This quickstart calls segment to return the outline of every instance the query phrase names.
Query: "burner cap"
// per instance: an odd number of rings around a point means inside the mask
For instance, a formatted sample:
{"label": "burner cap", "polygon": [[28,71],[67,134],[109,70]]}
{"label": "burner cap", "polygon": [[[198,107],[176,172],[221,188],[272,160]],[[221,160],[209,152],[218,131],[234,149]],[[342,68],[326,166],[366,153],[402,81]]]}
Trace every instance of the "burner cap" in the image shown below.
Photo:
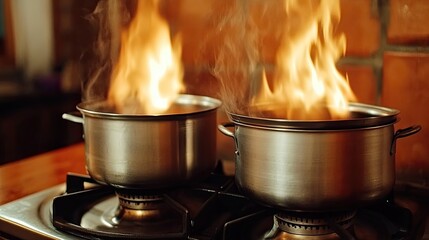
{"label": "burner cap", "polygon": [[157,193],[155,192],[143,194],[141,193],[135,193],[116,191],[116,195],[118,196],[120,206],[127,209],[132,210],[147,210],[159,208],[159,205],[163,200],[162,194]]}
{"label": "burner cap", "polygon": [[279,229],[285,232],[293,234],[304,235],[321,235],[333,233],[335,232],[334,226],[338,226],[343,229],[347,229],[351,227],[353,219],[357,211],[344,211],[342,212],[315,212],[317,213],[309,212],[282,212],[274,215],[274,220],[276,225],[278,225]]}

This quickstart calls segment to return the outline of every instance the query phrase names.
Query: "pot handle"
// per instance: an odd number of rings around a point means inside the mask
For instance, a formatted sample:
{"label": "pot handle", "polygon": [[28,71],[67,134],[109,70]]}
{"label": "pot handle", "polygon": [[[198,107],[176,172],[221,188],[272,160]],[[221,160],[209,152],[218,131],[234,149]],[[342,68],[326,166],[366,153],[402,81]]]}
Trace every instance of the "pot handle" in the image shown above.
{"label": "pot handle", "polygon": [[421,126],[419,125],[414,125],[407,128],[397,130],[394,135],[393,138],[390,150],[390,154],[393,155],[395,152],[395,148],[397,139],[409,136],[414,134],[420,131],[421,130]]}
{"label": "pot handle", "polygon": [[227,129],[229,127],[233,127],[235,126],[234,123],[230,122],[226,122],[228,123],[223,123],[218,125],[218,130],[224,134],[225,135],[232,138],[235,138],[234,133]]}
{"label": "pot handle", "polygon": [[83,118],[81,113],[77,111],[73,111],[75,112],[71,112],[62,114],[62,118],[66,120],[68,120],[72,122],[79,123],[83,124]]}

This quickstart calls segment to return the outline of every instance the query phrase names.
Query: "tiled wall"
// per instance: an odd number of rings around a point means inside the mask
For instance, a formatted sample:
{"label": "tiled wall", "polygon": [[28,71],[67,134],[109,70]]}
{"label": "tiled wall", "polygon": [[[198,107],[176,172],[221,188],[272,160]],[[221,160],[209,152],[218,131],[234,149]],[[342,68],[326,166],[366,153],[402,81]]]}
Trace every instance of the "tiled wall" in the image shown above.
{"label": "tiled wall", "polygon": [[[425,0],[341,0],[341,21],[339,27],[347,36],[347,48],[346,55],[339,63],[339,70],[348,75],[352,87],[360,102],[385,106],[400,110],[400,121],[396,124],[396,128],[403,128],[416,124],[422,125],[423,129],[417,134],[397,141],[397,169],[400,176],[409,174],[421,176],[429,172],[429,34],[429,1]],[[233,5],[232,1],[202,1],[182,0],[180,1],[171,1],[167,8],[166,13],[175,27],[183,32],[184,42],[183,57],[187,71],[187,84],[189,92],[217,96],[218,86],[217,81],[210,73],[210,68],[215,59],[218,41],[222,41],[222,29],[217,29],[216,21],[221,17],[222,13]],[[257,27],[265,30],[266,33],[261,40],[265,45],[262,55],[268,62],[273,59],[278,42],[277,36],[269,34],[275,17],[279,8],[280,0],[271,1],[249,0],[240,2],[247,5],[250,14],[254,14]],[[221,137],[221,149],[231,150],[226,145],[224,141],[232,141]]]}

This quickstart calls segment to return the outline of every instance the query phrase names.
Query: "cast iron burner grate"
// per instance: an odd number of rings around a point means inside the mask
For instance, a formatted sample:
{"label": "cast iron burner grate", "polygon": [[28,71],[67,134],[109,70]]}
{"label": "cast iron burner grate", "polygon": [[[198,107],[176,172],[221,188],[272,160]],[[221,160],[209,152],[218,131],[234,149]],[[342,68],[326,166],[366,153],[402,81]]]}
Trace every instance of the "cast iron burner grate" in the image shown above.
{"label": "cast iron burner grate", "polygon": [[[189,218],[187,209],[167,195],[156,195],[158,198],[144,199],[145,203],[130,201],[123,203],[125,195],[120,195],[119,201],[121,205],[117,204],[114,192],[109,188],[94,188],[66,194],[58,197],[53,200],[53,225],[59,229],[84,238],[94,238],[109,239],[113,238],[124,239],[140,239],[144,238],[151,239],[171,239],[184,238],[188,230],[187,220]],[[122,204],[134,207],[134,209],[121,207],[124,205]]]}
{"label": "cast iron burner grate", "polygon": [[[230,220],[242,217],[263,208],[249,201],[244,197],[240,195],[235,187],[233,178],[217,173],[213,173],[206,180],[187,188],[169,189],[159,193],[143,194],[130,191],[120,191],[115,193],[116,189],[106,186],[99,185],[91,178],[83,175],[67,174],[66,193],[54,198],[52,205],[52,222],[57,229],[86,239],[222,239],[223,225]],[[153,214],[162,217],[156,218],[150,217],[145,222],[146,218],[131,220],[137,214],[131,214],[122,225],[115,225],[115,219],[118,215],[116,211],[122,211],[119,202],[125,205],[128,209],[133,208],[143,214],[148,215],[148,210],[161,209],[162,214]]]}
{"label": "cast iron burner grate", "polygon": [[[272,239],[281,238],[285,232],[280,228],[276,229],[276,218],[287,217],[281,214],[275,209],[264,207],[254,203],[240,194],[234,183],[233,177],[224,176],[220,171],[214,173],[204,181],[185,188],[173,189],[155,193],[149,198],[152,202],[148,205],[139,203],[141,197],[128,193],[119,193],[121,200],[115,195],[115,189],[97,184],[90,177],[72,174],[67,175],[66,193],[55,198],[52,205],[52,220],[55,227],[60,230],[83,238],[94,239],[262,239],[268,236]],[[339,225],[340,229],[335,229],[337,239],[414,239],[409,237],[412,217],[410,211],[395,204],[389,199],[378,204],[339,216],[341,222],[345,222],[344,226]],[[110,222],[120,200],[132,205],[137,198],[137,210],[147,210],[148,206],[160,204],[166,209],[164,217],[156,221],[129,221],[119,230]],[[295,235],[297,239],[306,239],[304,235]],[[289,234],[287,239],[295,239],[293,234]],[[277,234],[270,236],[273,231]]]}

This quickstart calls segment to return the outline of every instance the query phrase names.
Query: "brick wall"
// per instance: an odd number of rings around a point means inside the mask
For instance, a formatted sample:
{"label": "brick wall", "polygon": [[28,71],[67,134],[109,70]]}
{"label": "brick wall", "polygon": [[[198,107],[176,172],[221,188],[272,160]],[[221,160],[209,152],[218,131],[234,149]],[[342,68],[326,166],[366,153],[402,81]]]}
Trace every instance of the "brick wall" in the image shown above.
{"label": "brick wall", "polygon": [[340,61],[341,69],[349,75],[352,87],[359,99],[363,102],[385,106],[400,110],[400,121],[396,124],[396,128],[404,128],[419,123],[423,128],[420,133],[403,139],[398,139],[396,161],[398,178],[414,178],[418,181],[429,178],[429,132],[429,13],[429,1],[423,0],[361,0],[357,1],[341,0],[342,18],[341,26],[347,37],[347,53],[345,58]]}

